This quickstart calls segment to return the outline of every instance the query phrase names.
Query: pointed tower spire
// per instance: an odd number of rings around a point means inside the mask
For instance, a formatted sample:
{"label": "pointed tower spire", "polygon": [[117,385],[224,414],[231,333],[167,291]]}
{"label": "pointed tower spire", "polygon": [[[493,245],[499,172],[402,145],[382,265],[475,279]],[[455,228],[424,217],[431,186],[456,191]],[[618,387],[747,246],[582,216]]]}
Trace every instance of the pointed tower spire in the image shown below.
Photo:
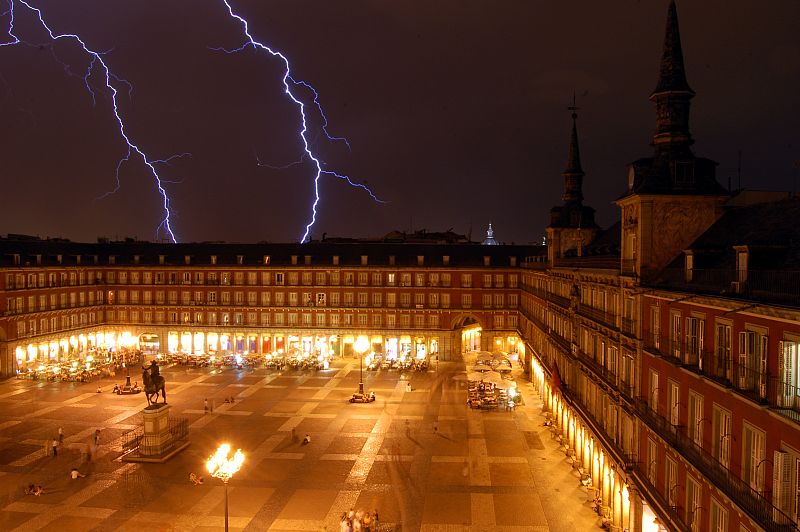
{"label": "pointed tower spire", "polygon": [[677,91],[688,92],[694,95],[694,91],[690,87],[687,81],[684,65],[677,12],[674,0],[669,5],[661,63],[659,79],[653,94],[671,91]]}
{"label": "pointed tower spire", "polygon": [[689,129],[689,116],[690,102],[695,94],[689,85],[686,77],[679,28],[677,10],[674,0],[669,4],[663,49],[657,86],[649,98],[656,104],[656,131],[653,138],[653,144],[659,153],[669,152],[683,156],[690,155],[689,148],[693,143]]}
{"label": "pointed tower spire", "polygon": [[566,203],[581,203],[583,199],[582,190],[582,181],[585,174],[582,169],[581,164],[576,121],[578,116],[576,112],[579,108],[576,105],[574,93],[573,96],[573,104],[567,108],[572,112],[573,122],[569,145],[567,166],[562,174],[565,181],[565,191],[561,199]]}

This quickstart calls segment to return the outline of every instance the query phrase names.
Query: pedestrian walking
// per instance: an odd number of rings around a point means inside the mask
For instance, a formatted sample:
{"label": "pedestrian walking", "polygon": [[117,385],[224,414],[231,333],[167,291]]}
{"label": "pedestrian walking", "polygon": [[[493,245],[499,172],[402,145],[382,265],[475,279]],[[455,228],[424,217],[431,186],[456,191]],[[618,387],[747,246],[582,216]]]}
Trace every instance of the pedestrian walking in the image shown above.
{"label": "pedestrian walking", "polygon": [[57,457],[58,453],[58,440],[54,438],[51,445],[52,445],[53,457]]}
{"label": "pedestrian walking", "polygon": [[99,445],[100,437],[100,429],[95,430],[94,439],[95,446],[97,446]]}
{"label": "pedestrian walking", "polygon": [[60,427],[58,429],[58,436],[59,444],[62,444],[64,438],[63,429],[64,428]]}
{"label": "pedestrian walking", "polygon": [[208,399],[206,397],[204,400],[204,413],[208,413],[209,409]]}

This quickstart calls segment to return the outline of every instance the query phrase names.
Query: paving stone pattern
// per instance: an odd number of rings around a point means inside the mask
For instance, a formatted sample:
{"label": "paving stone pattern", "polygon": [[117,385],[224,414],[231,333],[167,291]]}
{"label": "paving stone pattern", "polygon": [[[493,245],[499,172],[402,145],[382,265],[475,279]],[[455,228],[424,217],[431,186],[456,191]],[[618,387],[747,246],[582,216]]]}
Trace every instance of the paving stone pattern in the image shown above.
{"label": "paving stone pattern", "polygon": [[[246,453],[245,464],[227,486],[230,530],[339,530],[339,517],[350,508],[379,511],[381,530],[464,531],[579,531],[596,529],[600,521],[587,504],[587,494],[543,423],[540,400],[532,386],[517,374],[525,402],[513,412],[483,412],[467,408],[464,364],[440,363],[437,371],[401,374],[394,370],[364,371],[365,388],[376,393],[375,403],[351,405],[347,400],[359,383],[358,361],[338,359],[330,370],[317,372],[191,368],[180,366],[164,368],[171,416],[188,418],[190,447],[163,465],[120,462],[125,433],[140,424],[144,395],[118,396],[109,392],[119,377],[86,384],[10,380],[0,383],[0,531],[104,531],[109,530],[196,531],[224,529],[225,486],[204,472],[204,461],[223,440]],[[61,425],[65,436],[57,457],[51,456],[50,443]],[[41,484],[46,492],[42,496],[24,495],[24,485]],[[204,484],[196,487],[187,479],[192,472],[206,476]],[[73,481],[68,472],[75,466],[86,476]],[[100,445],[95,448],[92,441],[95,429],[101,429]],[[312,436],[309,446],[299,443],[305,433]],[[204,412],[205,397],[214,411]]]}

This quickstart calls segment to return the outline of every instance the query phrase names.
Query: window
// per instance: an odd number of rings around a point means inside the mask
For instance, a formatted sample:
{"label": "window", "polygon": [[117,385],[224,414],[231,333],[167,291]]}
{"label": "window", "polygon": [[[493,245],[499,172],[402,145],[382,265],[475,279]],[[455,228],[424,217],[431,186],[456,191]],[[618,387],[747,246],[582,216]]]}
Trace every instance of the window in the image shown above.
{"label": "window", "polygon": [[442,308],[450,308],[450,295],[449,293],[445,293],[441,295],[441,304]]}
{"label": "window", "polygon": [[708,420],[704,418],[703,405],[703,396],[696,393],[690,390],[688,398],[688,419],[687,434],[698,446],[702,447],[703,443],[703,422]]}
{"label": "window", "polygon": [[302,284],[307,286],[312,284],[312,272],[303,272],[302,275]]}
{"label": "window", "polygon": [[661,314],[659,306],[652,306],[650,309],[650,338],[647,338],[655,349],[660,349],[660,316]]}
{"label": "window", "polygon": [[766,483],[764,482],[766,467],[764,467],[765,461],[765,433],[761,430],[744,421],[743,430],[742,453],[742,465],[741,478],[750,485],[750,487],[762,494]]}
{"label": "window", "polygon": [[648,462],[647,467],[647,475],[648,479],[652,485],[656,485],[657,481],[657,473],[659,461],[657,452],[658,448],[656,442],[648,438],[647,445],[647,458]]}
{"label": "window", "polygon": [[498,288],[503,288],[504,286],[504,278],[503,274],[496,274],[494,277],[494,286]]}
{"label": "window", "polygon": [[396,307],[396,293],[388,293],[386,299],[386,306],[390,308],[392,308]]}
{"label": "window", "polygon": [[325,272],[317,272],[316,277],[316,284],[321,286],[326,284],[326,276]]}
{"label": "window", "polygon": [[409,273],[402,273],[401,276],[400,286],[411,286],[411,274]]}
{"label": "window", "polygon": [[330,326],[333,327],[338,327],[340,323],[340,318],[339,314],[331,314],[330,317]]}
{"label": "window", "polygon": [[338,292],[332,292],[330,295],[330,302],[331,306],[335,307],[339,307],[340,305],[340,293]]}
{"label": "window", "polygon": [[288,278],[288,284],[292,286],[294,286],[298,285],[299,277],[298,272],[290,272]]}
{"label": "window", "polygon": [[296,292],[291,292],[289,293],[288,302],[289,306],[297,306],[298,304],[298,293]]}
{"label": "window", "polygon": [[358,306],[363,307],[364,307],[368,305],[368,293],[364,292],[359,292],[358,295]]}
{"label": "window", "polygon": [[491,287],[492,285],[492,275],[490,274],[484,274],[483,277],[483,287]]}
{"label": "window", "polygon": [[670,380],[668,384],[669,400],[669,417],[670,423],[674,428],[680,425],[680,392],[678,383],[674,381]]}
{"label": "window", "polygon": [[326,325],[326,315],[323,313],[320,313],[316,314],[316,326],[319,327],[325,327]]}
{"label": "window", "polygon": [[414,327],[418,329],[424,328],[425,324],[425,316],[421,314],[418,314],[414,315]]}
{"label": "window", "polygon": [[700,513],[699,509],[701,505],[701,488],[699,483],[694,480],[691,476],[687,474],[686,479],[686,512],[687,520],[693,532],[696,532],[700,530]]}
{"label": "window", "polygon": [[388,273],[387,276],[387,284],[391,286],[394,286],[396,282],[396,273]]}
{"label": "window", "polygon": [[471,294],[462,294],[461,296],[462,308],[471,308],[472,304],[472,298]]}
{"label": "window", "polygon": [[411,298],[409,293],[401,293],[400,296],[400,303],[401,307],[406,308],[408,308],[410,305]]}
{"label": "window", "polygon": [[768,336],[754,331],[741,331],[739,335],[739,357],[737,371],[738,375],[737,384],[740,390],[757,391],[761,397],[766,397],[766,377]]}
{"label": "window", "polygon": [[366,327],[368,324],[368,315],[364,314],[358,314],[358,325],[362,327]]}
{"label": "window", "polygon": [[729,528],[728,523],[728,514],[724,507],[713,497],[711,497],[710,520],[710,532],[728,532]]}
{"label": "window", "polygon": [[429,276],[429,285],[433,287],[439,286],[439,274],[437,273],[431,273]]}
{"label": "window", "polygon": [[372,317],[372,326],[376,328],[378,328],[382,326],[382,315],[380,314],[373,314]]}
{"label": "window", "polygon": [[492,295],[490,294],[484,294],[482,297],[482,304],[485,309],[491,308],[492,304]]}
{"label": "window", "polygon": [[461,287],[468,288],[472,287],[472,275],[470,274],[462,274],[461,277]]}
{"label": "window", "polygon": [[326,293],[321,292],[317,292],[319,293],[316,293],[316,306],[320,306],[322,307],[326,306]]}
{"label": "window", "polygon": [[731,325],[727,323],[723,323],[717,322],[715,328],[715,339],[714,358],[710,369],[717,378],[723,378],[730,381],[732,377],[731,350]]}
{"label": "window", "polygon": [[441,277],[442,281],[442,285],[445,287],[450,287],[451,283],[451,274],[449,273],[443,273]]}
{"label": "window", "polygon": [[686,362],[691,365],[696,365],[702,369],[702,354],[704,338],[704,331],[705,323],[704,319],[693,317],[688,317],[686,321]]}
{"label": "window", "polygon": [[415,276],[415,285],[419,287],[425,286],[425,274],[423,273],[417,273]]}
{"label": "window", "polygon": [[677,481],[677,465],[675,461],[668,457],[666,458],[665,465],[665,492],[669,506],[676,507],[677,505],[678,479]]}
{"label": "window", "polygon": [[275,284],[278,285],[283,285],[284,283],[284,273],[276,273],[275,276]]}
{"label": "window", "polygon": [[715,404],[713,408],[712,421],[712,453],[714,457],[723,467],[728,468],[730,463],[730,453],[732,433],[731,412],[722,408]]}
{"label": "window", "polygon": [[428,316],[428,328],[430,328],[434,329],[439,327],[439,316],[435,314],[432,314]]}
{"label": "window", "polygon": [[372,274],[372,285],[375,286],[381,286],[382,284],[382,276],[380,272],[376,272]]}
{"label": "window", "polygon": [[670,316],[671,317],[670,334],[670,344],[671,342],[670,352],[671,356],[678,359],[681,359],[681,341],[682,337],[681,328],[681,314],[678,312],[672,312]]}
{"label": "window", "polygon": [[655,371],[651,369],[650,371],[649,378],[650,383],[649,390],[649,403],[651,408],[654,412],[658,413],[659,409],[659,396],[660,392],[659,387],[659,374]]}
{"label": "window", "polygon": [[800,375],[798,375],[798,357],[800,344],[797,341],[785,340],[780,342],[779,347],[779,381],[777,397],[777,406],[788,408],[798,408],[800,405]]}
{"label": "window", "polygon": [[375,307],[381,307],[382,305],[382,294],[380,293],[373,293],[372,296],[372,306]]}
{"label": "window", "polygon": [[310,313],[305,313],[301,315],[302,321],[302,325],[307,326],[311,326],[312,324],[312,317]]}
{"label": "window", "polygon": [[504,316],[502,315],[494,315],[493,318],[493,327],[496,329],[503,329],[504,327]]}
{"label": "window", "polygon": [[354,305],[354,293],[352,292],[346,292],[344,295],[344,306],[349,307],[355,306]]}

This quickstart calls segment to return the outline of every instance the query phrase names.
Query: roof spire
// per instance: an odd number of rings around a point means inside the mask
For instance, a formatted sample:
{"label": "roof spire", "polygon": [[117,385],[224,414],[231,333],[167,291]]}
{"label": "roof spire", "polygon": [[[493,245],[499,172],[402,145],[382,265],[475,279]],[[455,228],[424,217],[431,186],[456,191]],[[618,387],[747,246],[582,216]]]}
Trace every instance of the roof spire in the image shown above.
{"label": "roof spire", "polygon": [[572,105],[566,108],[572,112],[571,116],[573,121],[569,145],[567,166],[562,174],[565,180],[565,191],[561,198],[565,203],[574,202],[580,203],[583,199],[582,190],[582,179],[584,175],[581,165],[576,121],[578,116],[576,111],[580,109],[576,104],[576,97],[573,91],[573,96]]}
{"label": "roof spire", "polygon": [[679,28],[677,12],[675,1],[671,0],[669,5],[660,70],[659,79],[653,95],[664,92],[686,92],[694,94],[686,79]]}

